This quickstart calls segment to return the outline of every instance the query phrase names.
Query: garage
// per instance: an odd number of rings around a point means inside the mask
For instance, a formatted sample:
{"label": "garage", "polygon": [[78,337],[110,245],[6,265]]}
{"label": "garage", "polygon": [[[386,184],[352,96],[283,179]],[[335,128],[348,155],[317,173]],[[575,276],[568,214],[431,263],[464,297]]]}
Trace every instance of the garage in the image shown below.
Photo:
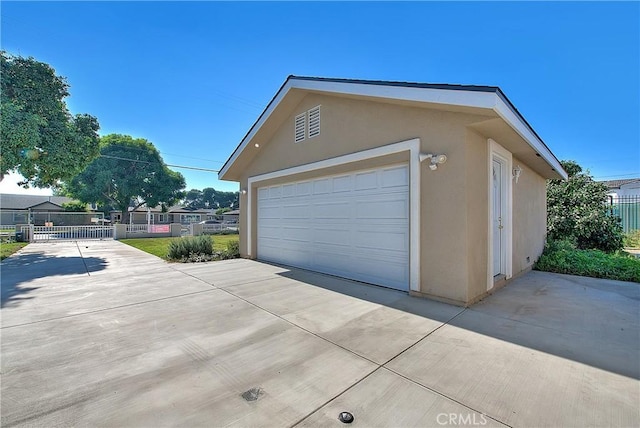
{"label": "garage", "polygon": [[387,167],[297,181],[258,188],[257,203],[257,257],[262,260],[308,269],[396,289],[409,290],[409,169],[407,165],[395,165]]}

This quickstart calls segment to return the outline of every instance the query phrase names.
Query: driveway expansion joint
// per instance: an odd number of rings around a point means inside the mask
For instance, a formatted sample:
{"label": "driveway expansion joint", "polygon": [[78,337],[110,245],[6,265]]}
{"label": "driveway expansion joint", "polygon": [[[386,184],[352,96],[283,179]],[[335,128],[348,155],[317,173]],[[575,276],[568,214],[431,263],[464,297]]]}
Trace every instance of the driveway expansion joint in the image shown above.
{"label": "driveway expansion joint", "polygon": [[197,294],[208,293],[216,289],[212,289],[210,290],[204,290],[170,296],[133,303],[98,309],[80,313],[68,315],[24,323],[0,327],[1,330],[25,326],[42,323],[68,318],[77,317],[96,313],[141,305],[154,302],[167,300],[175,298],[183,297]]}
{"label": "driveway expansion joint", "polygon": [[90,273],[89,269],[83,256],[82,252],[78,243],[78,241],[74,241],[78,250],[79,254],[85,268],[86,272],[88,276],[91,276]]}

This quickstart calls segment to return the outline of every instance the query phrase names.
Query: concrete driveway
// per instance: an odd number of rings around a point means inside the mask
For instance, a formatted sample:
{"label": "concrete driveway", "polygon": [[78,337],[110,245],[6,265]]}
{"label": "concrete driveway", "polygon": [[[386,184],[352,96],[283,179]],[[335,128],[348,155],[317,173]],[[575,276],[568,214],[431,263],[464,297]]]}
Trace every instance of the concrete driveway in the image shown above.
{"label": "concrete driveway", "polygon": [[344,426],[337,417],[344,410],[356,416],[352,426],[419,427],[458,426],[640,426],[640,374],[640,290],[637,284],[531,272],[469,310],[408,296],[403,293],[305,271],[244,260],[185,265],[169,264],[114,240],[73,243],[32,244],[1,264],[2,294],[2,426],[185,426]]}

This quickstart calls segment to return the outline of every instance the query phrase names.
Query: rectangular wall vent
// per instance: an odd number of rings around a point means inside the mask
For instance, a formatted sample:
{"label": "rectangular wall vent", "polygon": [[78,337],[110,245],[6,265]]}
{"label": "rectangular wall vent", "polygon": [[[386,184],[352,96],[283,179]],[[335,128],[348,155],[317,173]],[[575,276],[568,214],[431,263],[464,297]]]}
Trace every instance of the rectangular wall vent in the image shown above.
{"label": "rectangular wall vent", "polygon": [[302,114],[296,116],[295,119],[295,142],[297,143],[302,141],[305,139],[306,117],[306,113],[302,113]]}
{"label": "rectangular wall vent", "polygon": [[315,137],[320,134],[320,106],[316,106],[308,111],[309,121],[309,138]]}

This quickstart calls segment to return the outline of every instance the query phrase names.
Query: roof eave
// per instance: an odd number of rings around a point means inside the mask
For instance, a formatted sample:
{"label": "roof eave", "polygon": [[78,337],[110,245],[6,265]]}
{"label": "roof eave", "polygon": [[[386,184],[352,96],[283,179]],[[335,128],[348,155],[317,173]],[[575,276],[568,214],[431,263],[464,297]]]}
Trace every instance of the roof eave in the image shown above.
{"label": "roof eave", "polygon": [[565,180],[569,177],[559,161],[533,129],[498,87],[450,85],[416,84],[397,82],[360,81],[356,80],[317,78],[289,76],[219,172],[219,178],[224,181],[233,164],[290,90],[295,89],[371,97],[395,99],[420,102],[491,109],[517,132],[529,146],[545,160],[547,164]]}

